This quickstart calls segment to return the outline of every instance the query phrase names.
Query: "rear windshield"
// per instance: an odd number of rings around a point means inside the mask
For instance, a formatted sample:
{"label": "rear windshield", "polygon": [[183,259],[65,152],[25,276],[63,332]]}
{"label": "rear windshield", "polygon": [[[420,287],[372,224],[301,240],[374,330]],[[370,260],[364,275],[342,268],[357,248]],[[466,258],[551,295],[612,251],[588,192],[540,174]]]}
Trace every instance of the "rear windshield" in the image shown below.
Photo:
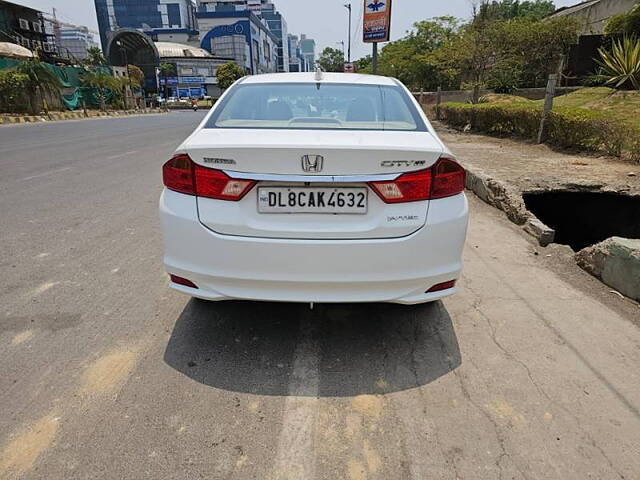
{"label": "rear windshield", "polygon": [[228,94],[207,122],[206,128],[302,129],[426,131],[426,127],[413,103],[402,88],[395,86],[300,83],[285,84],[272,83],[264,84],[237,85]]}

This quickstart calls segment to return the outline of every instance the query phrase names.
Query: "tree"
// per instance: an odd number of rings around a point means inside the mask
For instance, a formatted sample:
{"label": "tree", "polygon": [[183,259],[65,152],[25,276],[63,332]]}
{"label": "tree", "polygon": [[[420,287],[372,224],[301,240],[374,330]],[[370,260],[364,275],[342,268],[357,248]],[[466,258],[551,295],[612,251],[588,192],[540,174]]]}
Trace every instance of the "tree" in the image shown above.
{"label": "tree", "polygon": [[45,112],[48,112],[46,99],[46,95],[58,96],[63,86],[62,82],[47,65],[36,56],[32,58],[22,61],[14,67],[15,71],[25,75],[28,79],[25,86],[28,93],[31,110],[34,116],[40,114],[40,105],[39,101],[41,99]]}
{"label": "tree", "polygon": [[605,27],[605,34],[620,34],[640,36],[640,1],[628,12],[612,16],[608,21]]}
{"label": "tree", "polygon": [[526,0],[521,2],[518,0],[495,0],[489,1],[483,0],[474,10],[474,19],[481,21],[489,21],[519,19],[526,19],[535,21],[539,21],[553,13],[555,10],[555,6],[552,0]]}
{"label": "tree", "polygon": [[84,61],[84,65],[95,67],[105,65],[107,64],[106,58],[100,48],[96,46],[87,48],[87,56]]}
{"label": "tree", "polygon": [[331,47],[326,47],[322,52],[320,56],[318,61],[322,69],[327,72],[343,72],[345,59],[342,51]]}
{"label": "tree", "polygon": [[372,73],[372,55],[367,55],[359,59],[354,62],[355,69],[357,73]]}
{"label": "tree", "polygon": [[144,72],[140,68],[135,65],[127,64],[127,70],[128,76],[131,82],[131,86],[136,86],[138,87],[143,85],[145,77]]}
{"label": "tree", "polygon": [[164,62],[159,65],[159,73],[161,77],[164,81],[164,93],[165,105],[167,105],[168,93],[169,92],[168,77],[174,76],[176,73],[176,68],[174,64]]}
{"label": "tree", "polygon": [[456,18],[449,16],[444,16],[418,22],[414,24],[413,28],[404,38],[386,45],[382,50],[378,62],[381,74],[395,77],[411,87],[417,89],[435,89],[438,85],[442,85],[442,80],[437,70],[428,58],[429,54],[450,42],[456,37],[460,28],[460,23]]}
{"label": "tree", "polygon": [[222,90],[226,90],[228,88],[236,81],[245,76],[245,71],[239,66],[233,62],[229,62],[218,67],[216,74],[218,85]]}
{"label": "tree", "polygon": [[90,87],[96,89],[96,96],[99,102],[100,109],[104,111],[105,109],[106,99],[110,91],[118,88],[118,80],[111,75],[102,72],[92,71],[86,71],[81,77],[81,84],[86,87]]}

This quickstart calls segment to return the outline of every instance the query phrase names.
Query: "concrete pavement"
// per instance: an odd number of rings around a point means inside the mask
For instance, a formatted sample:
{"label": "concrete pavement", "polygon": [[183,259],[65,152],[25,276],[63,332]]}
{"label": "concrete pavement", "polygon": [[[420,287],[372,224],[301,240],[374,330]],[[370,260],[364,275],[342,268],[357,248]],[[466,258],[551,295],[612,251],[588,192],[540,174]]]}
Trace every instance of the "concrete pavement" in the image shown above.
{"label": "concrete pavement", "polygon": [[306,305],[235,302],[213,304],[189,299],[166,289],[156,209],[161,186],[161,165],[204,114],[181,112],[165,115],[13,126],[0,129],[0,230],[2,234],[0,312],[0,478],[5,479],[498,479],[639,479],[640,475],[640,309],[580,270],[562,247],[539,248],[498,212],[471,197],[472,216],[460,294],[436,304],[410,307],[393,305],[319,305],[311,312]]}

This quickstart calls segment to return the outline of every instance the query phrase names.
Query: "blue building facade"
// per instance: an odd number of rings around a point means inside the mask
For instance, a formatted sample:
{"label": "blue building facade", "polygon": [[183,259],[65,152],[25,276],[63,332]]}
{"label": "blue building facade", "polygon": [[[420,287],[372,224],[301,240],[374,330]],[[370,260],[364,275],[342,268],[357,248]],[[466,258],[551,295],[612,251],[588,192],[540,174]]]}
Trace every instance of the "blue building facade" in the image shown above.
{"label": "blue building facade", "polygon": [[94,0],[103,50],[107,48],[109,33],[122,28],[130,28],[140,30],[150,35],[162,31],[179,31],[190,34],[196,34],[195,6],[192,0]]}
{"label": "blue building facade", "polygon": [[196,15],[199,28],[200,42],[200,47],[208,51],[217,57],[233,58],[235,62],[251,74],[270,73],[278,71],[278,38],[269,29],[266,22],[249,10],[225,11],[207,12],[199,11]]}

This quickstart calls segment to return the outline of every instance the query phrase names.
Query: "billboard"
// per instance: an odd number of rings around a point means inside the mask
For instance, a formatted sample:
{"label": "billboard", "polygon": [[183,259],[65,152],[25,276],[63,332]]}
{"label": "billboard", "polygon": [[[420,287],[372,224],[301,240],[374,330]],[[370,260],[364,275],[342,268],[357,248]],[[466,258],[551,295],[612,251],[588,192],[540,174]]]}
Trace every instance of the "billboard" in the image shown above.
{"label": "billboard", "polygon": [[391,8],[392,0],[364,0],[363,31],[363,41],[368,43],[381,42],[386,42],[390,40],[391,14]]}

